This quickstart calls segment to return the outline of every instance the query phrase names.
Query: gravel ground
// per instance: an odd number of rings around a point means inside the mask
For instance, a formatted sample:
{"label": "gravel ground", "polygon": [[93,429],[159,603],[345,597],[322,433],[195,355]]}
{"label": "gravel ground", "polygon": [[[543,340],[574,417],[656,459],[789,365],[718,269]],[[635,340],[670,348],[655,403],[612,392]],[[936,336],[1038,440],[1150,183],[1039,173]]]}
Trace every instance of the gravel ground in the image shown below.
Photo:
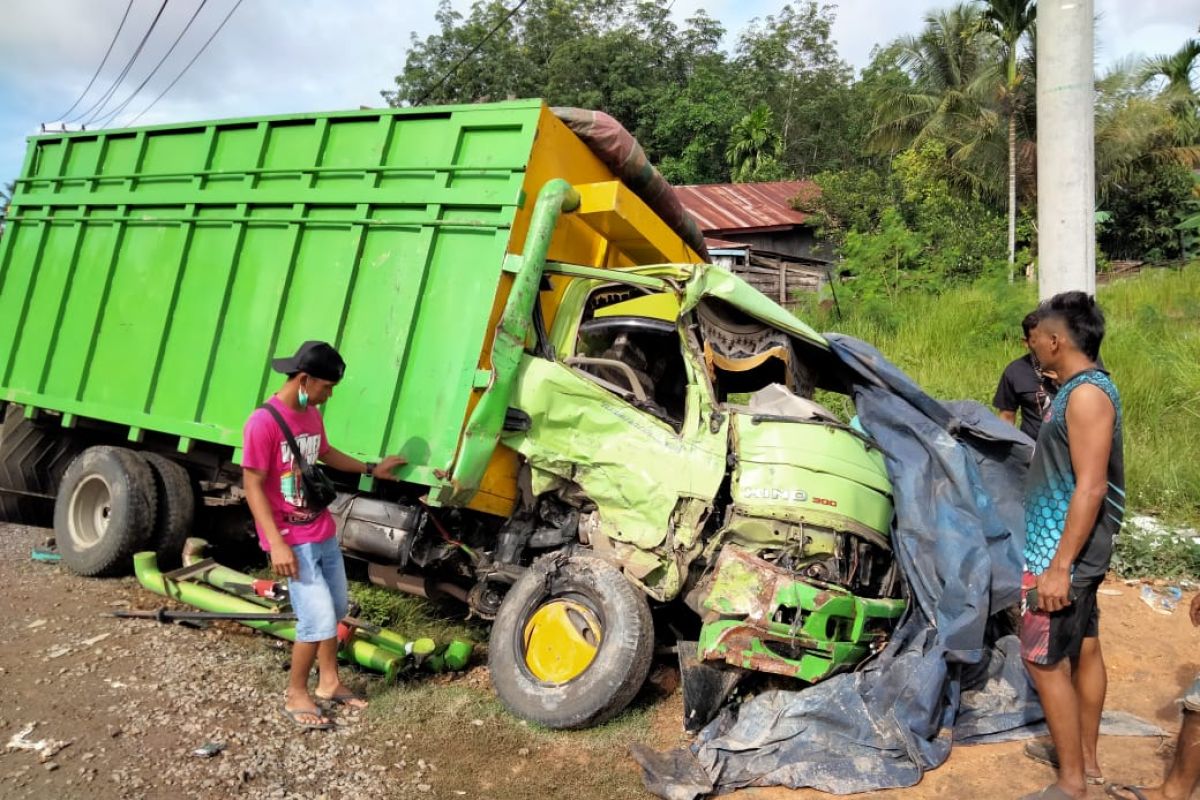
{"label": "gravel ground", "polygon": [[[101,613],[121,608],[157,606],[156,596],[141,590],[134,579],[90,580],[70,575],[59,567],[30,561],[30,549],[49,532],[0,523],[0,684],[5,700],[0,709],[0,745],[35,723],[26,740],[49,739],[69,743],[51,756],[7,748],[0,752],[0,797],[71,798],[237,797],[256,798],[354,798],[436,796],[434,766],[409,754],[412,736],[389,723],[386,740],[380,741],[370,715],[338,709],[336,731],[301,731],[281,715],[287,648],[232,624],[200,630],[145,621],[105,618]],[[220,743],[224,750],[208,759],[192,753],[207,743]],[[346,675],[348,683],[361,687],[367,676]]]}

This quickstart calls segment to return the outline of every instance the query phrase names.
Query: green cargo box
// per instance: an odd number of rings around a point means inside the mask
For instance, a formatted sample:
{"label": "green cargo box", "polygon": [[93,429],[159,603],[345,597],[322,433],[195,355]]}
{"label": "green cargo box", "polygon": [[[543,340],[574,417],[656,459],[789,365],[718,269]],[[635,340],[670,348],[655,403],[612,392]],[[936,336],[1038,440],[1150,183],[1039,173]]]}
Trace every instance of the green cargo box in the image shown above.
{"label": "green cargo box", "polygon": [[[32,137],[0,246],[0,400],[62,413],[64,425],[84,417],[128,427],[132,440],[152,431],[178,437],[181,451],[203,442],[232,449],[237,462],[243,421],[281,380],[269,371],[270,357],[290,353],[305,339],[326,339],[341,349],[350,367],[326,410],[327,432],[339,448],[365,460],[400,452],[410,461],[400,478],[436,487],[434,471],[454,464],[464,420],[490,379],[489,345],[507,292],[506,258],[521,252],[536,192],[552,178],[564,178],[582,192],[583,206],[557,227],[549,257],[602,268],[698,259],[538,100],[491,105],[368,111],[226,121]],[[515,457],[499,453],[477,500],[481,509],[506,514],[514,494]]]}

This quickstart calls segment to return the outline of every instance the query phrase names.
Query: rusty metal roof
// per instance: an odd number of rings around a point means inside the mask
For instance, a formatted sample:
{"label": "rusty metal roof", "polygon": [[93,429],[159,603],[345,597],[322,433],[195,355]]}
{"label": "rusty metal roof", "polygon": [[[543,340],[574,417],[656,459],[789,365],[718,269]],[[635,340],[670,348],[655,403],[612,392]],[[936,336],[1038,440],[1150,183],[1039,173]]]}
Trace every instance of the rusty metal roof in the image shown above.
{"label": "rusty metal roof", "polygon": [[791,207],[790,200],[800,194],[821,191],[812,181],[783,181],[756,183],[692,185],[673,187],[685,209],[695,218],[704,233],[729,233],[737,231],[756,231],[785,229],[806,224],[810,216]]}

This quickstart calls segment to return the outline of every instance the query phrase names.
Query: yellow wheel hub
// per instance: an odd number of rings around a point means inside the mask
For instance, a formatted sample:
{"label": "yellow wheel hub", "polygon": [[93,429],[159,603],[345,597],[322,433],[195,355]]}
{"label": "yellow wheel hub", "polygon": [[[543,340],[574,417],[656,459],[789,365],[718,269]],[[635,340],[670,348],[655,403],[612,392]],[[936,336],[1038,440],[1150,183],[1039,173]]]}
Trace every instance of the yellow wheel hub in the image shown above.
{"label": "yellow wheel hub", "polygon": [[531,673],[541,681],[558,684],[566,683],[578,677],[591,665],[601,641],[601,625],[594,612],[580,603],[564,599],[555,599],[539,607],[526,624],[523,637],[525,662]]}

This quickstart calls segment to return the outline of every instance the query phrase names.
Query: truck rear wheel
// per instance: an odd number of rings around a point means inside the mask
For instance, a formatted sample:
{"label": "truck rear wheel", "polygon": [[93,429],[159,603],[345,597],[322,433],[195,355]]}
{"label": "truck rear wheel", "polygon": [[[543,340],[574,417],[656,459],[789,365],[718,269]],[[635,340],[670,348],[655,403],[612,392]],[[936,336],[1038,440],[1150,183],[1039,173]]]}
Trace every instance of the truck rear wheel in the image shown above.
{"label": "truck rear wheel", "polygon": [[[64,472],[79,450],[79,446],[66,431],[56,426],[39,424],[24,417],[20,407],[8,407],[0,431],[0,521],[44,527],[53,525],[54,495]],[[50,495],[43,498],[31,495]],[[6,493],[3,489],[15,490]]]}
{"label": "truck rear wheel", "polygon": [[69,465],[60,484],[55,504],[54,527],[63,564],[77,574],[85,576],[107,576],[125,573],[131,570],[133,553],[145,548],[150,542],[155,523],[157,495],[153,473],[147,462],[128,449],[97,445],[86,450]]}
{"label": "truck rear wheel", "polygon": [[190,477],[186,469],[175,461],[155,453],[143,452],[138,453],[149,465],[153,474],[156,494],[156,506],[155,521],[151,544],[156,552],[158,565],[164,569],[172,569],[180,564],[183,545],[191,533],[195,512],[195,496]]}
{"label": "truck rear wheel", "polygon": [[502,703],[515,715],[552,729],[582,728],[611,719],[628,705],[644,683],[652,660],[654,640],[653,623],[646,597],[614,566],[594,556],[551,554],[539,560],[508,590],[493,625],[489,645],[490,679]]}

